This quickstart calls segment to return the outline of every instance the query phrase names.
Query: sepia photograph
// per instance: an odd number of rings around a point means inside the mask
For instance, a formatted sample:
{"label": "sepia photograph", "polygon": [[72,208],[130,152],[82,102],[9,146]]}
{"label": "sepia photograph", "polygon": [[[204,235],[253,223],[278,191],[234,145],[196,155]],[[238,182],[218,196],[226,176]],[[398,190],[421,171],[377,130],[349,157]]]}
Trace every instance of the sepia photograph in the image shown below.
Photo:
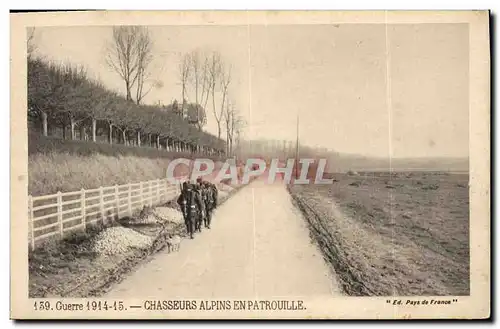
{"label": "sepia photograph", "polygon": [[98,11],[11,14],[11,82],[11,310],[11,318],[263,319],[486,318],[490,316],[490,247],[489,162],[490,96],[489,11],[407,12],[403,11],[331,12],[242,11],[238,12],[142,12]]}

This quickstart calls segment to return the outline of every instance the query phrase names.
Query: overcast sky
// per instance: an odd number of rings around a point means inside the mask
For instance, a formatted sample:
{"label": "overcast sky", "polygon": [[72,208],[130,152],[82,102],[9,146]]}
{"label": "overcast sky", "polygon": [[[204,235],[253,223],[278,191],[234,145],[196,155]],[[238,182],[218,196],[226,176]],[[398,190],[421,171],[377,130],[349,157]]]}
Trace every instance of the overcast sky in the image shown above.
{"label": "overcast sky", "polygon": [[[464,24],[427,24],[386,26],[382,24],[345,24],[335,25],[266,26],[262,25],[242,26],[149,26],[154,43],[153,77],[163,82],[163,87],[151,91],[144,102],[169,104],[174,98],[181,99],[181,89],[178,77],[179,60],[182,55],[195,49],[219,51],[227,64],[232,66],[233,79],[229,96],[249,125],[243,134],[250,138],[295,139],[296,117],[300,115],[300,136],[303,143],[331,148],[337,151],[366,155],[402,157],[441,156],[468,156],[469,97],[468,60],[468,26]],[[39,54],[49,59],[85,65],[91,75],[98,78],[110,88],[124,92],[124,85],[116,74],[105,65],[105,45],[112,35],[111,27],[43,27],[36,30],[36,42]],[[215,133],[216,124],[209,106],[206,130]]]}

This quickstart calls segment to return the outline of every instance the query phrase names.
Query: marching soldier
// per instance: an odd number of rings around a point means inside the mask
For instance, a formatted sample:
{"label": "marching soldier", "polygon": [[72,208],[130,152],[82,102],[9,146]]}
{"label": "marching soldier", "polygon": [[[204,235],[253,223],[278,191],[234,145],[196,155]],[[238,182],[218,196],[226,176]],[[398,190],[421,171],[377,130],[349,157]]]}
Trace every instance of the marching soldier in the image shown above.
{"label": "marching soldier", "polygon": [[214,207],[213,190],[210,183],[207,181],[203,182],[204,199],[206,212],[205,221],[205,227],[209,229],[210,229],[211,218]]}
{"label": "marching soldier", "polygon": [[183,185],[183,190],[177,201],[183,211],[185,221],[188,234],[189,234],[191,239],[193,239],[193,235],[195,231],[198,226],[199,219],[204,205],[200,195],[195,185],[185,182]]}
{"label": "marching soldier", "polygon": [[215,184],[211,183],[209,183],[210,188],[212,189],[213,205],[213,209],[217,208],[218,198],[218,190]]}
{"label": "marching soldier", "polygon": [[195,190],[197,194],[197,198],[198,198],[200,202],[200,206],[197,218],[196,225],[196,230],[201,231],[202,222],[206,221],[206,218],[207,214],[204,200],[204,196],[205,192],[204,191],[202,178],[201,177],[197,179],[197,182]]}
{"label": "marching soldier", "polygon": [[184,183],[183,181],[181,193],[177,200],[177,202],[181,209],[182,215],[183,213],[184,221],[186,226],[186,230],[189,232],[188,224],[187,199],[186,195],[188,191],[188,187],[189,183],[185,181]]}

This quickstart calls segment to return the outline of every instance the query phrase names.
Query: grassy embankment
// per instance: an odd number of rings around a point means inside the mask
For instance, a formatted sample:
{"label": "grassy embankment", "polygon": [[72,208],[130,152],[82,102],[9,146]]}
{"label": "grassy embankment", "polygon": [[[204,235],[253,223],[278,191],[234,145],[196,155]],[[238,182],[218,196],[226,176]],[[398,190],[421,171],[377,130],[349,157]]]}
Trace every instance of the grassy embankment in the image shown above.
{"label": "grassy embankment", "polygon": [[309,222],[311,231],[323,252],[325,259],[334,267],[345,294],[355,296],[468,295],[470,291],[469,274],[469,208],[468,175],[436,173],[407,172],[390,175],[386,173],[370,173],[358,176],[335,174],[336,182],[332,185],[298,185],[289,187],[291,194]]}
{"label": "grassy embankment", "polygon": [[[76,191],[82,188],[91,189],[101,186],[109,186],[151,180],[165,177],[168,165],[171,160],[177,158],[192,158],[193,154],[169,152],[152,148],[129,147],[122,145],[112,145],[105,143],[94,143],[64,140],[36,135],[29,138],[28,151],[29,156],[28,163],[29,182],[28,193],[34,196],[52,194],[59,191],[63,192]],[[187,168],[183,165],[179,165],[176,173]],[[220,158],[203,156],[215,160]]]}

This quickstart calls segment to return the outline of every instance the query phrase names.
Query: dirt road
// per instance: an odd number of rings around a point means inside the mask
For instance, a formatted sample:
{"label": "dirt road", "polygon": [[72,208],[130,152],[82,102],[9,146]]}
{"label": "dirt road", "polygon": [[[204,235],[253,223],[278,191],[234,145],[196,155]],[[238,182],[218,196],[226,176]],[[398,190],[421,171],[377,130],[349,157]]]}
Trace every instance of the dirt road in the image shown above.
{"label": "dirt road", "polygon": [[293,207],[290,197],[283,184],[267,185],[258,179],[237,193],[214,213],[212,230],[205,229],[192,240],[184,239],[178,252],[169,253],[165,251],[158,254],[155,258],[138,269],[110,291],[107,296],[111,298],[138,298],[145,297],[168,298],[219,298],[314,297],[340,294],[334,275],[325,264],[320,252],[311,242],[307,227],[298,210]]}

